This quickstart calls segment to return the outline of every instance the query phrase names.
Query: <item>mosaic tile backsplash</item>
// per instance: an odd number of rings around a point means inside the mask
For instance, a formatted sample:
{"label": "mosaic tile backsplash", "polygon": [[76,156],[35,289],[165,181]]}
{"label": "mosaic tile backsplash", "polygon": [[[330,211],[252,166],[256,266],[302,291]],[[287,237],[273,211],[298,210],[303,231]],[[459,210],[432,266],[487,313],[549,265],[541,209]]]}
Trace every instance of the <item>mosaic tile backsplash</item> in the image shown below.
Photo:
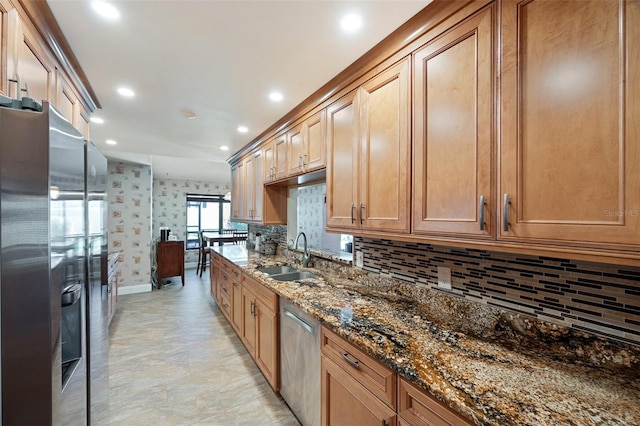
{"label": "mosaic tile backsplash", "polygon": [[109,251],[121,250],[118,287],[145,284],[149,284],[151,267],[150,257],[151,227],[151,198],[152,172],[150,166],[108,161],[108,168],[107,195],[109,204],[108,213]]}
{"label": "mosaic tile backsplash", "polygon": [[[355,249],[364,252],[364,269],[376,273],[407,282],[425,285],[434,290],[455,294],[464,298],[562,325],[634,344],[640,346],[640,268],[600,264],[572,260],[492,252],[481,250],[453,248],[424,244],[355,237]],[[451,267],[452,279],[452,291],[446,291],[437,289],[437,266]]]}
{"label": "mosaic tile backsplash", "polygon": [[[188,180],[158,179],[153,179],[153,239],[159,238],[160,232],[160,227],[168,227],[173,234],[177,236],[178,240],[185,240],[186,236],[186,200],[187,194],[208,195],[225,195],[229,190],[229,183],[219,182],[211,182]],[[197,263],[198,259],[198,250],[188,250],[185,254],[185,263]]]}

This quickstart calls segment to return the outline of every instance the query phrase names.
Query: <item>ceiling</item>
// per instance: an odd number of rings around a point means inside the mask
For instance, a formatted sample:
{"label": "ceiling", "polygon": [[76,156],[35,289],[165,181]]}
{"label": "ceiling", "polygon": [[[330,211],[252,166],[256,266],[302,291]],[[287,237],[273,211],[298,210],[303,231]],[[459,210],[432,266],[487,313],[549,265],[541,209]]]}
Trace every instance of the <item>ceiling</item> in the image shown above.
{"label": "ceiling", "polygon": [[[229,182],[230,172],[226,160],[428,4],[429,0],[314,1],[310,0],[269,1],[165,0],[131,0],[110,2],[120,13],[120,19],[108,20],[95,13],[90,1],[46,0],[95,92],[102,107],[92,115],[104,119],[104,124],[91,124],[91,139],[104,154],[113,159],[151,165],[155,177]],[[348,34],[340,28],[340,19],[349,12],[362,16],[362,28],[358,31]],[[133,89],[135,96],[127,99],[116,92],[121,85]],[[269,100],[270,91],[280,91],[285,98],[279,102]],[[186,109],[196,114],[195,119],[186,119],[180,111]],[[117,146],[106,145],[107,138],[117,141]],[[247,126],[248,132],[238,133],[238,126]],[[222,151],[219,146],[229,146],[229,151]]]}

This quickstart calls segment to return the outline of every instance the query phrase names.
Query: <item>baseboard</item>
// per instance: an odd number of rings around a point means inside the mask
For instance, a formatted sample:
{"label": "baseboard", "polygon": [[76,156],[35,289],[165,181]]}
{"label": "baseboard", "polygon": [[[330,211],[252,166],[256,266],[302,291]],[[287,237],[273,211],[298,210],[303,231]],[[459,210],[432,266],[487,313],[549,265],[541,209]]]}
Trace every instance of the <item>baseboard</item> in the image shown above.
{"label": "baseboard", "polygon": [[132,294],[148,292],[152,292],[152,284],[151,283],[147,284],[144,284],[118,287],[118,296]]}

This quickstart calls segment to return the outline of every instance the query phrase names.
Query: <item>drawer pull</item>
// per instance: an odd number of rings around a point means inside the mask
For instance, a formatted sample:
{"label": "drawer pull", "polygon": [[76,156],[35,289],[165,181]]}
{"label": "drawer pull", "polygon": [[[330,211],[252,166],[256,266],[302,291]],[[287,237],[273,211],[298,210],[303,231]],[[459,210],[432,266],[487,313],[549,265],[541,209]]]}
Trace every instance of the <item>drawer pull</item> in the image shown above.
{"label": "drawer pull", "polygon": [[364,218],[364,207],[365,209],[364,203],[361,203],[360,206],[360,224],[363,224]]}
{"label": "drawer pull", "polygon": [[340,352],[341,357],[345,360],[356,369],[360,369],[359,361],[351,359],[349,356],[349,354],[345,352]]}
{"label": "drawer pull", "polygon": [[356,204],[352,203],[351,212],[351,222],[352,224],[355,223],[355,205]]}
{"label": "drawer pull", "polygon": [[250,311],[251,315],[255,316],[255,302],[251,302],[251,309]]}

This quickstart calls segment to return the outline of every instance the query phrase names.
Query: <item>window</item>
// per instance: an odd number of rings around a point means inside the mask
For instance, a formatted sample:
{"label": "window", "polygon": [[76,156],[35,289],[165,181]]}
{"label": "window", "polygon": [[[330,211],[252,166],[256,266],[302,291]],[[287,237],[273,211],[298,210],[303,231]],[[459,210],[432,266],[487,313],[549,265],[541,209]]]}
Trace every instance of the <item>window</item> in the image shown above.
{"label": "window", "polygon": [[205,231],[218,232],[223,229],[230,229],[233,227],[230,221],[231,210],[229,201],[224,199],[222,195],[218,196],[187,195],[187,225],[186,239],[187,249],[195,249],[199,248],[199,237],[200,231]]}

